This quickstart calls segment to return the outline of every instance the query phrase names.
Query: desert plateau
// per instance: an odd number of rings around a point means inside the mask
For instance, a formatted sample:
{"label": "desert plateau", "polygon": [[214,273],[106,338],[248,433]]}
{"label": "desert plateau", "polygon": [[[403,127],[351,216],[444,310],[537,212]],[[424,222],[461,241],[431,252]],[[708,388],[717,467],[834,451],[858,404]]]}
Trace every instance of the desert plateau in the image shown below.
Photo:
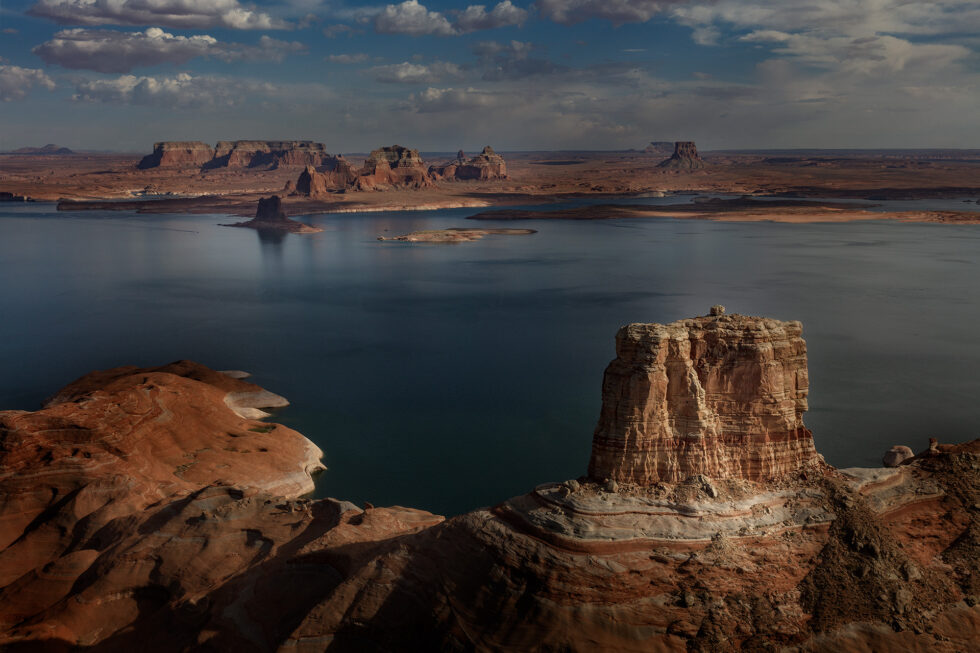
{"label": "desert plateau", "polygon": [[964,0],[615,0],[386,0],[376,4],[338,0],[6,0],[0,11],[0,638],[3,653],[975,653],[980,650],[980,182],[980,11]]}

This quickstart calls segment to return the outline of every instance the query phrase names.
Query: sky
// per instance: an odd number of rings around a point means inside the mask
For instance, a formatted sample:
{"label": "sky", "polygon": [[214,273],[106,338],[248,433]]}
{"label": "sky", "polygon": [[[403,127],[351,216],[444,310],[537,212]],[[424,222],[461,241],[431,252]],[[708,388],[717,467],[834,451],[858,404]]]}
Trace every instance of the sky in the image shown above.
{"label": "sky", "polygon": [[159,140],[310,139],[325,143],[330,153],[361,152],[396,143],[426,151],[475,150],[489,144],[500,150],[642,149],[649,141],[695,140],[701,149],[980,147],[980,0],[508,0],[479,4],[425,0],[384,3],[306,0],[248,3],[235,0],[0,0],[0,150],[50,143],[81,149],[147,152]]}

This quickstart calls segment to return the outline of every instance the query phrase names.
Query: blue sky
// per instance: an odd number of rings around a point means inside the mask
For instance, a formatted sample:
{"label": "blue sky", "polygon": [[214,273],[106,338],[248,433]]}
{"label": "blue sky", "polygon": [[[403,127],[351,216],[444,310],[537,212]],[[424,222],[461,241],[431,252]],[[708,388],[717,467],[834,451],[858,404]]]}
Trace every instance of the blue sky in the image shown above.
{"label": "blue sky", "polygon": [[649,140],[694,139],[704,148],[853,147],[980,147],[980,0],[513,0],[476,4],[428,0],[370,4],[324,0],[287,0],[252,4],[231,0],[3,0],[0,19],[0,150],[52,142],[77,148],[147,151],[153,141],[257,138],[316,139],[333,152],[364,151],[393,142],[427,150],[472,150],[488,143],[501,150],[642,148]]}

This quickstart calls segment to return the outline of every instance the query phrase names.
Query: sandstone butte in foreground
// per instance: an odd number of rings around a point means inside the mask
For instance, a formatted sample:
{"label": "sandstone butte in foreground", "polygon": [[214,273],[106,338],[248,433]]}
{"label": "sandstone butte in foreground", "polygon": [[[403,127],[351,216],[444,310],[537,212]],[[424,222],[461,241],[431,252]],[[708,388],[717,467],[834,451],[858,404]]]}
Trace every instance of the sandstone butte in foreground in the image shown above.
{"label": "sandstone butte in foreground", "polygon": [[629,651],[969,651],[980,637],[980,441],[956,446],[936,445],[893,468],[836,470],[822,462],[801,419],[807,394],[806,352],[799,323],[723,314],[719,308],[712,315],[668,324],[623,326],[603,386],[603,404],[588,477],[539,486],[526,495],[450,519],[407,508],[359,508],[345,501],[304,499],[321,453],[294,430],[261,421],[261,409],[286,401],[242,380],[185,361],[156,369],[123,368],[90,374],[67,387],[38,412],[0,412],[0,645],[4,650],[201,651],[592,650]]}

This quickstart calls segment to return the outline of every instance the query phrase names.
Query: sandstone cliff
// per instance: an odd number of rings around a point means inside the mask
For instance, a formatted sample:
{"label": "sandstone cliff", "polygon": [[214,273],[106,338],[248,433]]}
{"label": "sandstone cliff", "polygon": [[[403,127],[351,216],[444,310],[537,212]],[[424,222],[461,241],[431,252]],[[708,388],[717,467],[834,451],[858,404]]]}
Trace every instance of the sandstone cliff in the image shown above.
{"label": "sandstone cliff", "polygon": [[432,180],[417,150],[394,145],[380,148],[371,152],[357,176],[355,187],[359,190],[374,190],[392,187],[423,188],[432,185]]}
{"label": "sandstone cliff", "polygon": [[206,164],[208,168],[228,167],[235,168],[273,168],[292,166],[320,166],[330,158],[324,144],[311,141],[261,141],[241,140],[239,141],[219,141],[216,146],[214,158]]}
{"label": "sandstone cliff", "polygon": [[617,335],[617,357],[606,370],[603,385],[603,406],[594,437],[588,475],[595,479],[650,485],[660,482],[678,482],[698,473],[717,478],[741,478],[759,481],[795,472],[818,459],[810,433],[801,420],[807,405],[808,382],[805,345],[800,323],[722,314],[714,315],[667,324],[634,324],[623,327]]}
{"label": "sandstone cliff", "polygon": [[239,141],[219,141],[214,149],[203,142],[155,142],[153,153],[144,157],[138,165],[139,170],[161,167],[200,167],[204,170],[218,168],[253,168],[274,169],[280,167],[320,166],[332,158],[326,151],[324,144],[311,141],[260,141],[243,140]]}
{"label": "sandstone cliff", "polygon": [[137,167],[141,169],[147,169],[159,167],[171,168],[180,167],[199,167],[206,164],[214,158],[214,149],[202,142],[196,141],[188,142],[159,142],[154,144],[154,148],[152,153],[142,158]]}
{"label": "sandstone cliff", "polygon": [[357,173],[349,163],[341,155],[329,159],[319,168],[308,164],[295,183],[295,193],[315,199],[326,197],[329,193],[343,191],[352,187],[357,180]]}
{"label": "sandstone cliff", "polygon": [[[835,470],[816,459],[776,464],[777,455],[763,455],[779,478],[764,482],[753,480],[762,464],[731,465],[752,457],[725,451],[729,462],[674,482],[595,481],[587,478],[540,485],[529,493],[446,521],[425,511],[355,505],[333,499],[287,499],[306,488],[319,452],[293,431],[238,415],[244,404],[270,405],[260,389],[188,362],[156,369],[123,368],[87,376],[62,391],[41,412],[0,412],[0,647],[11,650],[67,650],[76,646],[112,651],[401,651],[418,650],[705,651],[972,651],[980,624],[980,440],[957,446],[936,444],[895,468]],[[750,451],[757,436],[776,446],[775,434],[799,427],[805,389],[805,354],[798,323],[718,315],[661,325],[630,325],[617,337],[617,357],[606,376],[600,429],[630,422],[688,424],[698,434],[740,429]],[[675,451],[662,447],[653,457],[689,459],[688,447],[675,441]],[[660,391],[668,391],[666,412],[649,411]],[[680,465],[648,465],[682,477]]]}
{"label": "sandstone cliff", "polygon": [[674,145],[674,151],[670,158],[660,163],[659,167],[678,170],[695,170],[704,168],[704,163],[699,154],[694,142],[676,142]]}
{"label": "sandstone cliff", "polygon": [[504,159],[493,150],[490,146],[486,146],[480,154],[467,159],[461,149],[458,153],[455,160],[441,164],[430,166],[429,173],[437,179],[478,180],[507,179],[506,164]]}

